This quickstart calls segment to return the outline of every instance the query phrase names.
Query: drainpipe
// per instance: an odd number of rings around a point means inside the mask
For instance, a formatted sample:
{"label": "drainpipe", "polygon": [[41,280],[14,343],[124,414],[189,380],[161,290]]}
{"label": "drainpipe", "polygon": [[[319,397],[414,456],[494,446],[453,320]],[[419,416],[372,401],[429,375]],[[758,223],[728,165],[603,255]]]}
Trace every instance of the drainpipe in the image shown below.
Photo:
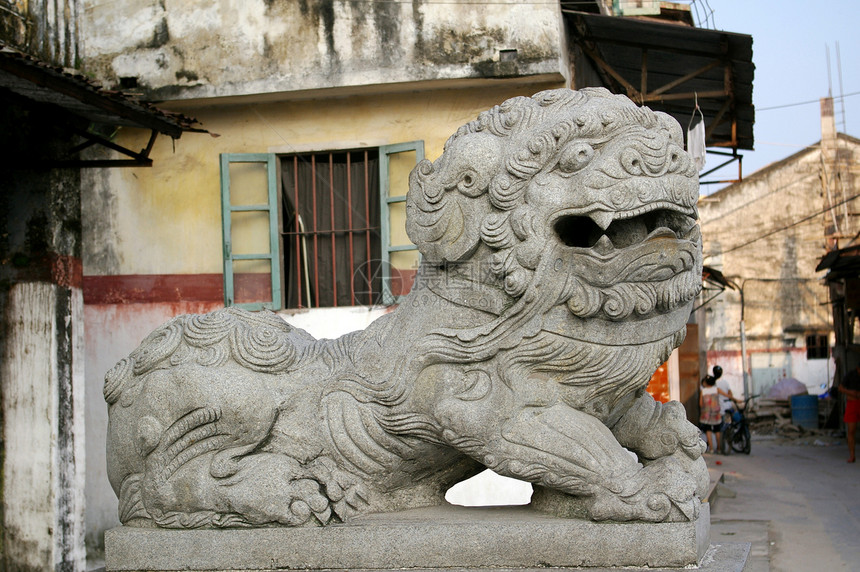
{"label": "drainpipe", "polygon": [[745,327],[744,320],[740,319],[740,326],[741,356],[742,362],[743,382],[744,400],[749,394],[749,378],[746,366],[747,359],[746,346]]}
{"label": "drainpipe", "polygon": [[747,366],[748,361],[747,356],[746,343],[745,324],[744,320],[745,314],[744,291],[743,288],[745,280],[742,281],[740,285],[734,282],[727,280],[728,285],[733,288],[739,291],[741,302],[741,313],[739,325],[740,334],[743,386],[744,398],[750,395],[750,391],[751,381]]}
{"label": "drainpipe", "polygon": [[743,288],[741,285],[739,289],[741,300],[741,317],[739,326],[740,328],[741,356],[742,364],[743,382],[744,400],[750,395],[750,381],[747,366],[747,360],[746,341],[744,317],[744,295]]}

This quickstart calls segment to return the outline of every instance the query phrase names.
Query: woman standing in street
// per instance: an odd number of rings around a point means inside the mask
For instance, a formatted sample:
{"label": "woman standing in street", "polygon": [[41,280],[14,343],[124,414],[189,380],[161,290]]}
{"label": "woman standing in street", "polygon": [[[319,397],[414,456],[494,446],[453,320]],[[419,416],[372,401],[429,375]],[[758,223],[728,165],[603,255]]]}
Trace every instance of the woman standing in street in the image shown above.
{"label": "woman standing in street", "polygon": [[700,416],[700,427],[705,433],[707,446],[708,448],[707,452],[712,453],[720,451],[720,432],[722,420],[722,414],[720,408],[719,394],[716,385],[716,379],[709,375],[702,379],[699,396]]}

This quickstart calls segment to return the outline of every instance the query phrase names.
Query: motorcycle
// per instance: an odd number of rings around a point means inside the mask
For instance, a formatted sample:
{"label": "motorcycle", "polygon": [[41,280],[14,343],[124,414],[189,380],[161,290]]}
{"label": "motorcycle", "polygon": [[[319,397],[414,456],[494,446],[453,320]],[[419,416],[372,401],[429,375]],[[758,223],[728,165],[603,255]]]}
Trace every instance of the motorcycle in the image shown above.
{"label": "motorcycle", "polygon": [[751,436],[749,426],[746,417],[746,412],[752,399],[758,397],[758,395],[751,395],[745,399],[743,408],[736,408],[731,412],[731,422],[725,422],[722,430],[721,449],[721,454],[729,454],[729,450],[739,453],[750,454],[751,448]]}

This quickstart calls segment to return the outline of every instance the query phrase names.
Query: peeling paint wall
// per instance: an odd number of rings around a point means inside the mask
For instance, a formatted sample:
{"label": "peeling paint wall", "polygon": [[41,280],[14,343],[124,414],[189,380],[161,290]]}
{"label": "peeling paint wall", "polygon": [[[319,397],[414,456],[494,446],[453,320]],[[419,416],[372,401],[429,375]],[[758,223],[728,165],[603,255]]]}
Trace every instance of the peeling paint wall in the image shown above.
{"label": "peeling paint wall", "polygon": [[560,8],[556,3],[524,4],[513,0],[487,4],[467,2],[355,2],[347,0],[122,0],[106,3],[95,0],[82,0],[85,69],[107,85],[134,89],[153,99],[183,99],[266,94],[330,88],[449,79],[472,79],[565,74]]}
{"label": "peeling paint wall", "polygon": [[[221,273],[222,265],[219,153],[267,152],[286,153],[376,146],[420,139],[424,141],[427,158],[434,159],[440,155],[445,141],[459,126],[475,118],[478,113],[514,95],[530,95],[542,89],[562,86],[560,82],[525,86],[497,84],[491,88],[431,91],[260,104],[181,108],[199,119],[217,138],[202,134],[186,134],[173,146],[169,140],[160,137],[153,149],[154,167],[85,171],[83,188],[84,244],[83,258],[85,275],[178,274]],[[127,128],[118,132],[117,143],[137,149],[144,145],[149,134]]]}

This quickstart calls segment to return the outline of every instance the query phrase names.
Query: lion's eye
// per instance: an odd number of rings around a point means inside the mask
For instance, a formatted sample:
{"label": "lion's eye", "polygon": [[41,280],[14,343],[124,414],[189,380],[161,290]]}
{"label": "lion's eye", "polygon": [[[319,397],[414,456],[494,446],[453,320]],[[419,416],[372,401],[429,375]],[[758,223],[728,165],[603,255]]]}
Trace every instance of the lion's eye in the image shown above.
{"label": "lion's eye", "polygon": [[573,173],[579,171],[589,163],[594,155],[594,150],[592,146],[586,143],[581,142],[572,144],[565,148],[560,157],[558,163],[559,170],[564,173]]}
{"label": "lion's eye", "polygon": [[456,185],[458,190],[467,196],[472,197],[477,196],[483,192],[482,184],[480,184],[479,174],[470,169],[460,175],[459,179]]}

